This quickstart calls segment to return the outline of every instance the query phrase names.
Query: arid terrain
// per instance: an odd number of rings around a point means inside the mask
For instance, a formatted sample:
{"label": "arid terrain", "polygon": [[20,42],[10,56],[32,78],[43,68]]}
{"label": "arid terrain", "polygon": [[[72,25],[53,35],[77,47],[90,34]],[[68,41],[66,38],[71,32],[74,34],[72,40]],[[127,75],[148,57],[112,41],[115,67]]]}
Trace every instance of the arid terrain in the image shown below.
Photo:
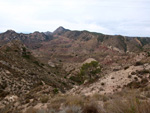
{"label": "arid terrain", "polygon": [[0,113],[150,113],[150,37],[132,37],[117,35],[108,35],[100,33],[85,31],[73,31],[60,27],[53,32],[36,32],[28,34],[20,33],[10,30],[0,34]]}

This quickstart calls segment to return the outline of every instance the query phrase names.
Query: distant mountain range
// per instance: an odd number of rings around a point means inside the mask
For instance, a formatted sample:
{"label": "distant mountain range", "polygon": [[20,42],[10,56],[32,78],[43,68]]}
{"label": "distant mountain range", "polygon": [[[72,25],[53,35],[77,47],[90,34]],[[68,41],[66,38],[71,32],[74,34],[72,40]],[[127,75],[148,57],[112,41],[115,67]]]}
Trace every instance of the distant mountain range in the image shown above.
{"label": "distant mountain range", "polygon": [[[76,42],[79,41],[79,43],[83,42],[89,42],[93,40],[94,41],[95,39],[94,45],[100,46],[104,46],[118,49],[119,50],[125,52],[133,52],[142,50],[147,48],[148,45],[149,47],[150,42],[150,38],[146,37],[130,37],[118,35],[107,35],[99,33],[92,32],[86,31],[72,31],[68,29],[62,28],[64,27],[59,27],[53,32],[36,32],[28,34],[18,33],[12,30],[9,30],[5,32],[0,34],[0,45],[6,44],[7,43],[13,40],[19,40],[23,42],[26,46],[33,49],[38,48],[42,47],[40,46],[44,46],[43,43],[44,42],[50,42],[53,40],[58,40],[62,41],[62,40],[64,37],[68,39]],[[87,46],[86,48],[88,48]],[[91,48],[90,46],[89,48]]]}

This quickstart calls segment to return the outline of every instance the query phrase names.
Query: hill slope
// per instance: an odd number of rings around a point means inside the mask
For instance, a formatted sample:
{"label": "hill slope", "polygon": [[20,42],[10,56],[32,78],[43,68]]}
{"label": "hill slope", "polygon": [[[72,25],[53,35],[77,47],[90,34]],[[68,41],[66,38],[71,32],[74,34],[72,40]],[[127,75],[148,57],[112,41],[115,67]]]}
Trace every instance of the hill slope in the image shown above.
{"label": "hill slope", "polygon": [[[24,104],[30,104],[30,102],[25,102],[29,99],[33,99],[35,104],[36,103],[41,100],[40,99],[42,95],[51,95],[60,92],[64,92],[72,87],[72,84],[68,80],[63,78],[63,72],[60,70],[58,71],[59,68],[53,68],[45,64],[42,64],[38,59],[34,57],[30,51],[26,48],[24,44],[23,44],[19,41],[13,41],[9,43],[8,43],[0,48],[0,109],[9,105],[11,100],[10,98],[12,97],[16,97],[17,99],[12,104],[18,103],[21,104],[9,110],[15,109],[19,109],[17,107],[23,107]],[[42,93],[45,92],[44,94]]]}

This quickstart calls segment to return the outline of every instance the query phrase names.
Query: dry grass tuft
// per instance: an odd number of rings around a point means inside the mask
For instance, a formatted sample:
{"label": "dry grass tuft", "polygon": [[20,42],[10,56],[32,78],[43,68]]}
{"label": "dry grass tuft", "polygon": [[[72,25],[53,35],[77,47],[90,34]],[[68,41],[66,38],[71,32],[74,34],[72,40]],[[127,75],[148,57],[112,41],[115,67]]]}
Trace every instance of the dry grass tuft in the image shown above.
{"label": "dry grass tuft", "polygon": [[68,106],[74,106],[72,105],[79,106],[83,106],[84,105],[84,101],[85,101],[83,97],[78,95],[73,95],[75,96],[68,96],[66,99],[65,105]]}
{"label": "dry grass tuft", "polygon": [[92,103],[90,104],[85,106],[83,109],[82,113],[102,113],[104,112],[100,111],[100,107],[94,103]]}
{"label": "dry grass tuft", "polygon": [[132,98],[134,99],[122,100],[118,99],[114,100],[109,103],[106,103],[105,106],[105,110],[109,113],[150,113],[150,109],[149,105],[150,107],[150,102],[146,101],[138,101],[140,100],[136,98]]}

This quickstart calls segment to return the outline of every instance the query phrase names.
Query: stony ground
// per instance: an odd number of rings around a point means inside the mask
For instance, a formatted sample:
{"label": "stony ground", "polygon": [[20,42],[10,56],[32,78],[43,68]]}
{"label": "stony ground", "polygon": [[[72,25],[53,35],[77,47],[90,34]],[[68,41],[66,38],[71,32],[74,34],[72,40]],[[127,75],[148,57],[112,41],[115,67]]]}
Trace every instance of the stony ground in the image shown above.
{"label": "stony ground", "polygon": [[[150,70],[150,64],[143,64],[145,65],[135,66],[131,66],[126,69],[122,69],[117,71],[112,72],[106,75],[103,76],[105,77],[100,78],[95,82],[93,84],[78,86],[77,87],[72,89],[69,93],[89,95],[92,95],[96,93],[103,94],[111,94],[115,92],[120,91],[130,83],[133,81],[138,80],[136,81],[141,81],[141,77],[139,77],[138,72],[138,71],[141,72],[145,70]],[[144,77],[147,78],[150,76],[150,74],[149,73],[144,73],[143,75],[139,75]]]}

